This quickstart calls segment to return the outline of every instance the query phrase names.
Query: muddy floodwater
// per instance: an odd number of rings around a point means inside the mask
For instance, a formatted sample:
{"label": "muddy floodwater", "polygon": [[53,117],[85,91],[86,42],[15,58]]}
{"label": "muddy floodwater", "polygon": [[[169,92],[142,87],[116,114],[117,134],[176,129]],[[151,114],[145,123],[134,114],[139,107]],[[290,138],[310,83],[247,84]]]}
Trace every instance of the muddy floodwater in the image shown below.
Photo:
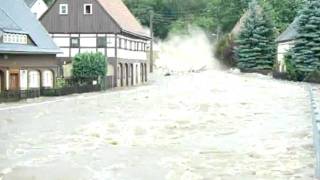
{"label": "muddy floodwater", "polygon": [[311,180],[314,176],[314,162],[311,115],[307,85],[283,81],[274,80],[270,77],[253,74],[240,74],[233,72],[206,71],[206,72],[177,75],[167,77],[161,76],[150,81],[148,85],[120,90],[55,98],[42,98],[20,103],[0,105],[0,180],[230,180],[234,179],[245,180],[267,179],[274,180]]}

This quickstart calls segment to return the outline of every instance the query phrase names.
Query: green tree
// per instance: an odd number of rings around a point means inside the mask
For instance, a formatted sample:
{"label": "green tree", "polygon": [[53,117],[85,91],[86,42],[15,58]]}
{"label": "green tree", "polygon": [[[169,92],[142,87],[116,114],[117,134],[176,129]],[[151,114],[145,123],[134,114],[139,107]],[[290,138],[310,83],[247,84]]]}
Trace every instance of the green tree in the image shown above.
{"label": "green tree", "polygon": [[[248,3],[252,0],[123,0],[129,8],[141,22],[145,26],[149,26],[149,19],[150,11],[154,12],[154,32],[156,36],[162,39],[166,38],[169,32],[173,29],[174,31],[179,30],[184,31],[185,27],[190,24],[192,25],[196,25],[202,28],[210,34],[220,31],[226,33],[230,32],[236,23],[240,18],[248,7]],[[278,32],[282,32],[293,20],[305,0],[257,0],[264,8],[268,10]]]}
{"label": "green tree", "polygon": [[236,41],[237,47],[236,46],[237,65],[240,69],[244,71],[257,70],[272,70],[275,58],[275,37],[274,28],[273,24],[257,1],[253,0],[249,6],[249,16],[245,20],[244,24],[240,33]]}
{"label": "green tree", "polygon": [[310,0],[303,9],[300,13],[298,20],[298,36],[295,45],[293,49],[293,59],[298,72],[302,74],[305,78],[309,74],[315,71],[320,70],[320,30],[319,32],[320,26],[320,0]]}
{"label": "green tree", "polygon": [[98,80],[100,76],[101,77],[104,77],[106,74],[106,60],[104,55],[100,53],[80,53],[82,54],[78,54],[74,57],[73,64],[72,74],[75,80],[80,83],[89,82],[93,80]]}
{"label": "green tree", "polygon": [[45,3],[50,6],[54,1],[55,0],[44,0]]}
{"label": "green tree", "polygon": [[221,38],[217,43],[215,51],[215,56],[219,59],[221,63],[228,67],[236,67],[236,63],[233,49],[234,49],[235,46],[234,37],[232,34],[228,34]]}
{"label": "green tree", "polygon": [[272,17],[273,20],[276,28],[277,28],[278,32],[283,32],[292,22],[303,5],[305,1],[306,0],[260,0],[265,9],[268,9],[269,12]]}
{"label": "green tree", "polygon": [[295,62],[293,60],[293,53],[291,49],[290,51],[286,53],[284,58],[285,62],[286,71],[287,77],[289,80],[297,81],[302,80],[301,77],[301,76],[297,70]]}

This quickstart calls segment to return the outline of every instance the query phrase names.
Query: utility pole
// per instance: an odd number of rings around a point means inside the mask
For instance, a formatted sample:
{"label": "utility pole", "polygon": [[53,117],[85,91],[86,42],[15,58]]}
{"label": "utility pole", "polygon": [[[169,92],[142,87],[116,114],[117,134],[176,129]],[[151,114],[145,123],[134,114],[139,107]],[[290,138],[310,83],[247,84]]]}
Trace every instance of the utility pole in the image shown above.
{"label": "utility pole", "polygon": [[150,44],[150,73],[154,72],[153,71],[154,61],[153,57],[154,59],[153,54],[153,44],[154,38],[153,27],[153,23],[154,13],[151,9],[150,14],[150,35],[151,39]]}

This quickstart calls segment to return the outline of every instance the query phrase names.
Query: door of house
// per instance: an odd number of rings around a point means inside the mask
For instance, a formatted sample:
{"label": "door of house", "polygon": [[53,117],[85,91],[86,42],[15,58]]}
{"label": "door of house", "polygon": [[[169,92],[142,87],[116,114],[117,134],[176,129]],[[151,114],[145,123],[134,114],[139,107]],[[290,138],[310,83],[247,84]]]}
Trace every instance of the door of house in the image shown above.
{"label": "door of house", "polygon": [[18,73],[10,73],[10,79],[9,77],[10,81],[10,90],[19,90],[19,77]]}
{"label": "door of house", "polygon": [[0,92],[4,91],[3,90],[3,80],[2,82],[3,76],[2,71],[0,71]]}
{"label": "door of house", "polygon": [[0,70],[0,92],[4,91],[6,88],[6,83],[5,79],[6,79],[5,75],[5,71],[4,70]]}

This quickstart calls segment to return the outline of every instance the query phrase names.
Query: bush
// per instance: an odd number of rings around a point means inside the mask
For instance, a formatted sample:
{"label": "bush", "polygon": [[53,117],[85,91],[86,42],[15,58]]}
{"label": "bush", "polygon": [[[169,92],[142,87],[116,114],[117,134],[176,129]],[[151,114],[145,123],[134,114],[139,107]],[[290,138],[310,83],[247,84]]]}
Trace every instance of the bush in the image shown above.
{"label": "bush", "polygon": [[316,83],[320,83],[320,70],[317,69],[313,71],[309,72],[300,71],[300,69],[298,68],[294,58],[296,58],[295,57],[292,50],[291,50],[285,55],[284,59],[285,58],[286,73],[280,73],[277,71],[275,71],[273,75],[274,75],[275,78],[285,79],[295,81],[302,81]]}
{"label": "bush", "polygon": [[285,55],[284,60],[285,60],[286,72],[288,80],[299,81],[300,78],[301,80],[301,76],[299,79],[299,75],[300,76],[295,64],[294,59],[293,61],[293,56],[292,51],[290,51]]}
{"label": "bush", "polygon": [[98,80],[100,76],[101,77],[104,77],[106,74],[106,59],[104,55],[100,53],[80,53],[82,54],[78,54],[74,57],[73,64],[72,74],[74,79],[80,84],[91,82],[91,84],[93,80]]}
{"label": "bush", "polygon": [[234,39],[233,35],[227,35],[220,39],[216,45],[215,51],[215,55],[219,60],[220,62],[228,67],[234,67],[236,66],[236,62],[234,58],[234,52],[233,50],[235,46]]}
{"label": "bush", "polygon": [[64,78],[57,78],[56,81],[56,88],[62,88],[62,87],[66,86],[66,82]]}

